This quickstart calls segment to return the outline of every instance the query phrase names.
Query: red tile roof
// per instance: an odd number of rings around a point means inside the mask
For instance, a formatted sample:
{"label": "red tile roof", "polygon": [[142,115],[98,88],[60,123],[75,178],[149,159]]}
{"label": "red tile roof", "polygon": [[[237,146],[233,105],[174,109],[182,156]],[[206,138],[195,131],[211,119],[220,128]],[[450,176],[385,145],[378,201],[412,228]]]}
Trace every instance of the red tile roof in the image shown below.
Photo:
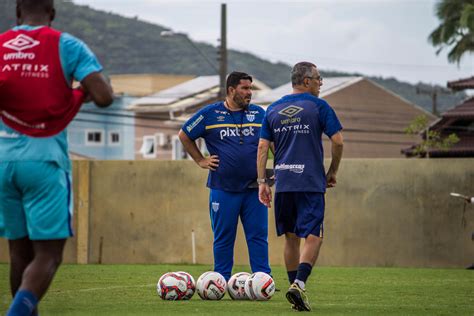
{"label": "red tile roof", "polygon": [[[453,132],[459,137],[460,141],[447,150],[434,149],[430,149],[429,152],[430,157],[474,157],[474,97],[471,97],[456,107],[442,114],[442,117],[431,126],[429,130],[435,130],[441,133],[444,138]],[[416,144],[408,148],[402,149],[402,153],[409,157],[413,157]]]}
{"label": "red tile roof", "polygon": [[447,84],[448,88],[458,91],[461,90],[470,89],[474,89],[474,75],[473,77],[462,79],[461,79],[454,81],[449,81]]}
{"label": "red tile roof", "polygon": [[474,97],[471,97],[459,105],[449,110],[442,114],[442,117],[445,118],[461,117],[464,118],[473,118],[474,120]]}

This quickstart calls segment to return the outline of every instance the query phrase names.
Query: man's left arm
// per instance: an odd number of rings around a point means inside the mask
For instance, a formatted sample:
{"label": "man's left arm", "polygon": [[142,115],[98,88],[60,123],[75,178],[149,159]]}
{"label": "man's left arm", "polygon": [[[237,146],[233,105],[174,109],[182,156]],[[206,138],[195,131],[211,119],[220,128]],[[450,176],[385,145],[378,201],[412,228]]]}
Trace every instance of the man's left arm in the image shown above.
{"label": "man's left arm", "polygon": [[81,83],[81,87],[86,96],[86,101],[92,100],[98,107],[105,107],[110,105],[113,101],[113,91],[110,83],[102,73],[103,68],[95,55],[87,45],[81,40],[67,33],[62,33],[60,39],[60,53],[61,63],[66,81],[71,85],[73,78]]}
{"label": "man's left arm", "polygon": [[326,176],[327,182],[327,187],[335,187],[337,182],[336,180],[336,176],[342,156],[343,152],[343,139],[342,132],[339,131],[335,134],[331,136],[330,141],[331,139],[331,153],[332,157],[331,164],[328,171]]}

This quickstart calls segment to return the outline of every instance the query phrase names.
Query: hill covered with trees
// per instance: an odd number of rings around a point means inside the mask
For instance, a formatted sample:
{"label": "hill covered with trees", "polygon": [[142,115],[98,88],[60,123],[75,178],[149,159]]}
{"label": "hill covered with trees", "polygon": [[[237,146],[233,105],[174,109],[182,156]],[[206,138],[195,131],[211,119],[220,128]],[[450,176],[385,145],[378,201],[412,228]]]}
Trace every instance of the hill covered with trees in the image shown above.
{"label": "hill covered with trees", "polygon": [[[97,55],[106,70],[110,74],[153,73],[207,75],[215,74],[215,70],[199,55],[186,38],[181,36],[169,37],[161,37],[160,33],[168,28],[163,26],[142,21],[136,18],[128,18],[115,14],[96,10],[86,6],[76,5],[70,1],[56,0],[57,18],[52,25],[56,28],[72,34],[84,40]],[[273,63],[252,54],[229,49],[228,62],[228,70],[236,69],[250,73],[271,87],[275,87],[288,82],[289,78],[290,65],[283,63]],[[427,95],[417,94],[415,86],[408,83],[400,82],[393,78],[367,77],[400,95],[408,100],[431,111],[431,97]],[[11,0],[0,1],[0,33],[15,25],[15,1]],[[465,96],[462,92],[455,94],[440,94],[438,98],[438,108],[441,112],[461,102]],[[217,48],[207,43],[193,42],[205,54],[212,60],[217,58]],[[325,72],[323,67],[322,76],[342,76],[355,74],[336,72]],[[425,85],[425,89],[431,87]]]}

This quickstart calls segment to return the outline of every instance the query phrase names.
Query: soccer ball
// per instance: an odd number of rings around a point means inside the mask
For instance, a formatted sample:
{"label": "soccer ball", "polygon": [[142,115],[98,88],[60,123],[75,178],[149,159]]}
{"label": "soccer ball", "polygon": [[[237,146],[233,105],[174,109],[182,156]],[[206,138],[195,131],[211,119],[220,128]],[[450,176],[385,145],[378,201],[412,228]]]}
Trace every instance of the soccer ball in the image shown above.
{"label": "soccer ball", "polygon": [[183,277],[186,281],[187,286],[187,290],[185,296],[181,299],[185,300],[187,300],[191,299],[194,294],[196,289],[195,282],[195,281],[191,274],[188,273],[183,271],[180,271],[175,273]]}
{"label": "soccer ball", "polygon": [[216,272],[210,271],[202,274],[198,279],[196,286],[197,292],[200,297],[204,300],[220,300],[225,294],[226,289],[227,285],[225,278],[220,274]]}
{"label": "soccer ball", "polygon": [[250,273],[245,272],[241,272],[233,275],[229,280],[227,289],[229,294],[232,299],[237,300],[243,300],[248,299],[248,298],[245,292],[245,283],[247,279],[250,275]]}
{"label": "soccer ball", "polygon": [[187,283],[187,279],[183,276],[179,274],[172,272],[163,274],[158,281],[157,286],[157,291],[158,295],[164,300],[181,300],[186,296],[188,288]]}
{"label": "soccer ball", "polygon": [[269,300],[273,295],[275,291],[275,284],[271,276],[265,273],[261,272],[256,272],[258,273],[251,274],[247,279],[245,283],[245,292],[248,297],[252,300]]}

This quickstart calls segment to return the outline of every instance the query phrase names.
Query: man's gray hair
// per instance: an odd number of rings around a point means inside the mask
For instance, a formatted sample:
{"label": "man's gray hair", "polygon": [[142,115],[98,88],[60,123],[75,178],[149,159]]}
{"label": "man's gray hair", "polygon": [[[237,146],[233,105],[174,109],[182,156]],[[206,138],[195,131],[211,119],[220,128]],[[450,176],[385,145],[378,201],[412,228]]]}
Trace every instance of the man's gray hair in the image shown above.
{"label": "man's gray hair", "polygon": [[292,86],[294,87],[298,85],[302,85],[304,81],[304,78],[308,77],[312,77],[313,73],[313,68],[316,68],[316,65],[312,63],[308,62],[300,62],[296,64],[295,64],[292,70],[291,74],[291,78]]}

